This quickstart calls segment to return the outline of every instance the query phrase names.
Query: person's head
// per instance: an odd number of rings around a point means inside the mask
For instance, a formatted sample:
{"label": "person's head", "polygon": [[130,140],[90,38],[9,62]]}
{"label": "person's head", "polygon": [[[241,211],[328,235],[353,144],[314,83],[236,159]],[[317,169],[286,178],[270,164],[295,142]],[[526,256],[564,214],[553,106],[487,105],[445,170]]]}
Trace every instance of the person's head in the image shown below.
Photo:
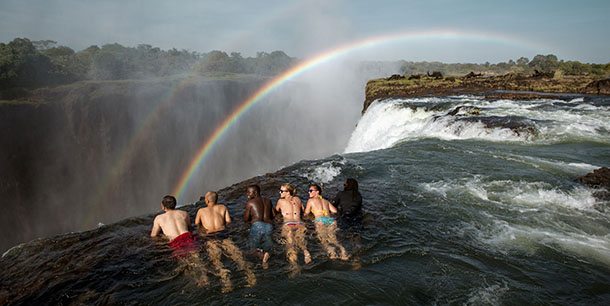
{"label": "person's head", "polygon": [[210,191],[205,194],[205,200],[207,205],[214,204],[216,204],[218,199],[218,195],[217,193],[213,191]]}
{"label": "person's head", "polygon": [[344,190],[347,191],[349,190],[358,191],[358,183],[356,179],[352,178],[347,178],[346,182],[344,184]]}
{"label": "person's head", "polygon": [[162,201],[161,203],[163,208],[170,210],[171,210],[175,209],[176,205],[176,199],[175,197],[170,195],[165,195],[167,196],[164,196]]}
{"label": "person's head", "polygon": [[313,198],[317,196],[320,196],[322,192],[322,188],[317,184],[314,183],[309,185],[308,192],[310,198]]}
{"label": "person's head", "polygon": [[258,185],[254,184],[253,185],[249,185],[247,188],[247,192],[246,192],[248,199],[252,199],[258,197],[260,194],[260,188]]}
{"label": "person's head", "polygon": [[280,194],[280,198],[284,198],[288,193],[291,196],[295,196],[296,194],[296,188],[292,185],[288,183],[287,183],[280,185],[280,191],[279,189]]}

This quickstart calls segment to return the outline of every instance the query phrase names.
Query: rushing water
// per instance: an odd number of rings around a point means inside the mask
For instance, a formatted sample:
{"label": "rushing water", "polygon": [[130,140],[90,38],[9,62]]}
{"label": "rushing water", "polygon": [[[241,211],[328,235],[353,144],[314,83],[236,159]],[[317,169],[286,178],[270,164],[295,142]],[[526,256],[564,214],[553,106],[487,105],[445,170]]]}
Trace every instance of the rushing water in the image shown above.
{"label": "rushing water", "polygon": [[[590,97],[569,100],[489,101],[476,97],[439,98],[383,101],[372,105],[356,127],[344,154],[314,161],[304,161],[269,175],[257,177],[220,191],[220,200],[228,205],[235,222],[230,227],[231,238],[242,250],[246,250],[247,228],[240,219],[245,199],[245,185],[253,182],[260,183],[264,195],[276,200],[279,184],[292,182],[303,192],[311,181],[322,183],[327,197],[332,196],[347,177],[357,177],[364,200],[365,215],[361,226],[340,229],[338,235],[353,257],[347,262],[329,260],[322,251],[310,223],[307,239],[315,261],[304,266],[300,274],[291,276],[284,255],[278,228],[274,232],[275,250],[267,270],[248,257],[257,277],[257,286],[247,288],[243,272],[228,258],[224,262],[231,274],[234,290],[222,295],[219,277],[210,272],[210,285],[201,287],[181,268],[164,241],[148,237],[154,215],[137,217],[89,231],[36,240],[16,247],[4,254],[1,261],[0,304],[164,304],[463,304],[610,304],[610,230],[609,203],[594,197],[595,190],[578,184],[575,178],[610,163],[610,99]],[[182,206],[194,217],[197,206]],[[207,250],[201,249],[201,258],[207,263]]]}

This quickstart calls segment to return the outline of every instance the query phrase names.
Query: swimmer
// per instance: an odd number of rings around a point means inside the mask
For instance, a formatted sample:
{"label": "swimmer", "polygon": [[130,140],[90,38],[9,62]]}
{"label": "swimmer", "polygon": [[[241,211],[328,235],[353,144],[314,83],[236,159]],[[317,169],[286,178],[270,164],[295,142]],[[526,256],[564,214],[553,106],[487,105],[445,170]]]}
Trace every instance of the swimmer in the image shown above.
{"label": "swimmer", "polygon": [[244,222],[251,224],[250,235],[250,243],[252,248],[257,256],[262,259],[263,267],[266,267],[269,258],[272,245],[272,240],[271,236],[273,228],[272,221],[274,216],[271,202],[269,199],[265,198],[260,195],[260,187],[257,185],[249,185],[246,193],[248,200],[245,206],[243,218]]}
{"label": "swimmer", "polygon": [[340,252],[340,260],[348,260],[349,257],[345,249],[337,240],[336,236],[337,224],[331,213],[336,214],[337,210],[332,204],[321,196],[321,187],[316,184],[311,184],[308,189],[309,199],[307,202],[304,215],[311,213],[314,215],[315,219],[314,219],[317,235],[321,243],[332,260],[337,258],[336,248],[338,248]]}
{"label": "swimmer", "polygon": [[256,278],[249,265],[244,259],[243,255],[239,249],[228,236],[228,232],[226,226],[232,221],[228,210],[225,205],[217,204],[218,193],[211,191],[205,194],[205,202],[207,207],[199,209],[196,216],[195,224],[199,229],[202,236],[205,240],[211,261],[219,275],[223,284],[222,291],[226,293],[232,291],[232,284],[229,278],[229,271],[222,264],[221,257],[223,250],[245,273],[248,286],[251,287],[256,284]]}
{"label": "swimmer", "polygon": [[292,267],[293,274],[298,273],[299,269],[297,262],[298,254],[299,249],[303,251],[305,265],[311,263],[311,255],[307,248],[305,237],[306,228],[301,219],[301,215],[304,209],[301,201],[296,195],[296,188],[290,184],[283,184],[280,188],[280,198],[276,204],[275,211],[281,214],[283,219],[282,231],[282,235],[286,242],[286,252],[287,258]]}
{"label": "swimmer", "polygon": [[197,281],[198,286],[202,286],[208,283],[206,270],[204,269],[199,257],[198,251],[198,245],[195,238],[189,230],[190,219],[188,213],[185,211],[175,209],[176,205],[176,200],[174,196],[166,195],[161,202],[161,209],[165,212],[155,217],[150,235],[152,237],[157,237],[162,232],[169,240],[169,245],[173,252],[173,256],[181,261],[187,267],[196,268],[197,271],[188,270],[187,272],[191,272],[199,275]]}

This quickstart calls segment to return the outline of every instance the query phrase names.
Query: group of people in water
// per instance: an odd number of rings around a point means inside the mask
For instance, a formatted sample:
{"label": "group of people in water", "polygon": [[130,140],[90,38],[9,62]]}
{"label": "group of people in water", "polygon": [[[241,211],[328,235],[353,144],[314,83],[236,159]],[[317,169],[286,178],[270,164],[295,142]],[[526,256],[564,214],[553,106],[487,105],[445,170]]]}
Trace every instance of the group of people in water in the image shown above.
{"label": "group of people in water", "polygon": [[[290,184],[282,184],[279,189],[279,198],[274,208],[270,199],[262,196],[259,185],[248,185],[246,192],[247,199],[243,215],[243,221],[250,224],[249,242],[251,253],[261,261],[263,268],[267,268],[273,242],[272,236],[274,219],[277,213],[282,216],[281,234],[285,243],[287,260],[293,275],[299,274],[298,256],[302,251],[304,264],[312,263],[312,255],[308,249],[306,236],[307,228],[303,218],[312,214],[316,233],[320,243],[330,259],[348,260],[350,257],[345,248],[336,238],[337,221],[334,216],[338,216],[348,223],[361,216],[362,204],[362,197],[358,190],[358,183],[354,178],[348,178],[344,185],[344,190],[339,192],[332,202],[322,197],[322,188],[317,184],[310,184],[307,191],[309,198],[304,206],[296,193],[296,188]],[[217,203],[219,194],[210,190],[202,199],[205,203],[205,207],[200,208],[197,212],[194,224],[198,229],[199,235],[195,235],[189,230],[190,218],[186,211],[176,209],[176,198],[170,195],[165,196],[161,203],[162,214],[155,217],[150,235],[156,237],[163,233],[169,240],[169,245],[173,252],[174,257],[181,259],[186,270],[196,279],[199,286],[208,284],[207,272],[203,267],[198,251],[202,243],[207,250],[210,261],[221,281],[224,293],[232,290],[232,284],[229,278],[229,270],[224,267],[221,258],[223,252],[229,256],[245,274],[247,286],[255,286],[256,278],[249,263],[245,260],[243,254],[228,235],[227,225],[232,221],[229,211],[225,205]]]}

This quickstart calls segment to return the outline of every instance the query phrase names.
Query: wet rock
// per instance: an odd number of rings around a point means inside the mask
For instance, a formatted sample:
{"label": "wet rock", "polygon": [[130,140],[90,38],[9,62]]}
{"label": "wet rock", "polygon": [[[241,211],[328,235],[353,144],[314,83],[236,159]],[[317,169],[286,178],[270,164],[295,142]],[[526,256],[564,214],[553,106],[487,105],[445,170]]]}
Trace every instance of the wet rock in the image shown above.
{"label": "wet rock", "polygon": [[601,187],[603,188],[610,189],[610,168],[604,167],[597,169],[592,172],[578,178],[576,180],[588,186],[597,188]]}
{"label": "wet rock", "polygon": [[598,169],[597,169],[592,172],[580,177],[575,180],[586,185],[590,187],[597,188],[603,188],[592,195],[600,200],[609,201],[610,199],[610,168],[603,167]]}
{"label": "wet rock", "polygon": [[480,115],[481,110],[477,107],[471,106],[459,106],[454,109],[454,110],[451,111],[446,115],[455,116],[459,114],[476,115]]}
{"label": "wet rock", "polygon": [[471,122],[480,122],[485,125],[486,128],[505,128],[509,129],[519,136],[525,135],[534,136],[538,135],[539,132],[535,124],[529,119],[524,117],[514,116],[488,116],[486,117],[468,117],[460,118],[460,120]]}

